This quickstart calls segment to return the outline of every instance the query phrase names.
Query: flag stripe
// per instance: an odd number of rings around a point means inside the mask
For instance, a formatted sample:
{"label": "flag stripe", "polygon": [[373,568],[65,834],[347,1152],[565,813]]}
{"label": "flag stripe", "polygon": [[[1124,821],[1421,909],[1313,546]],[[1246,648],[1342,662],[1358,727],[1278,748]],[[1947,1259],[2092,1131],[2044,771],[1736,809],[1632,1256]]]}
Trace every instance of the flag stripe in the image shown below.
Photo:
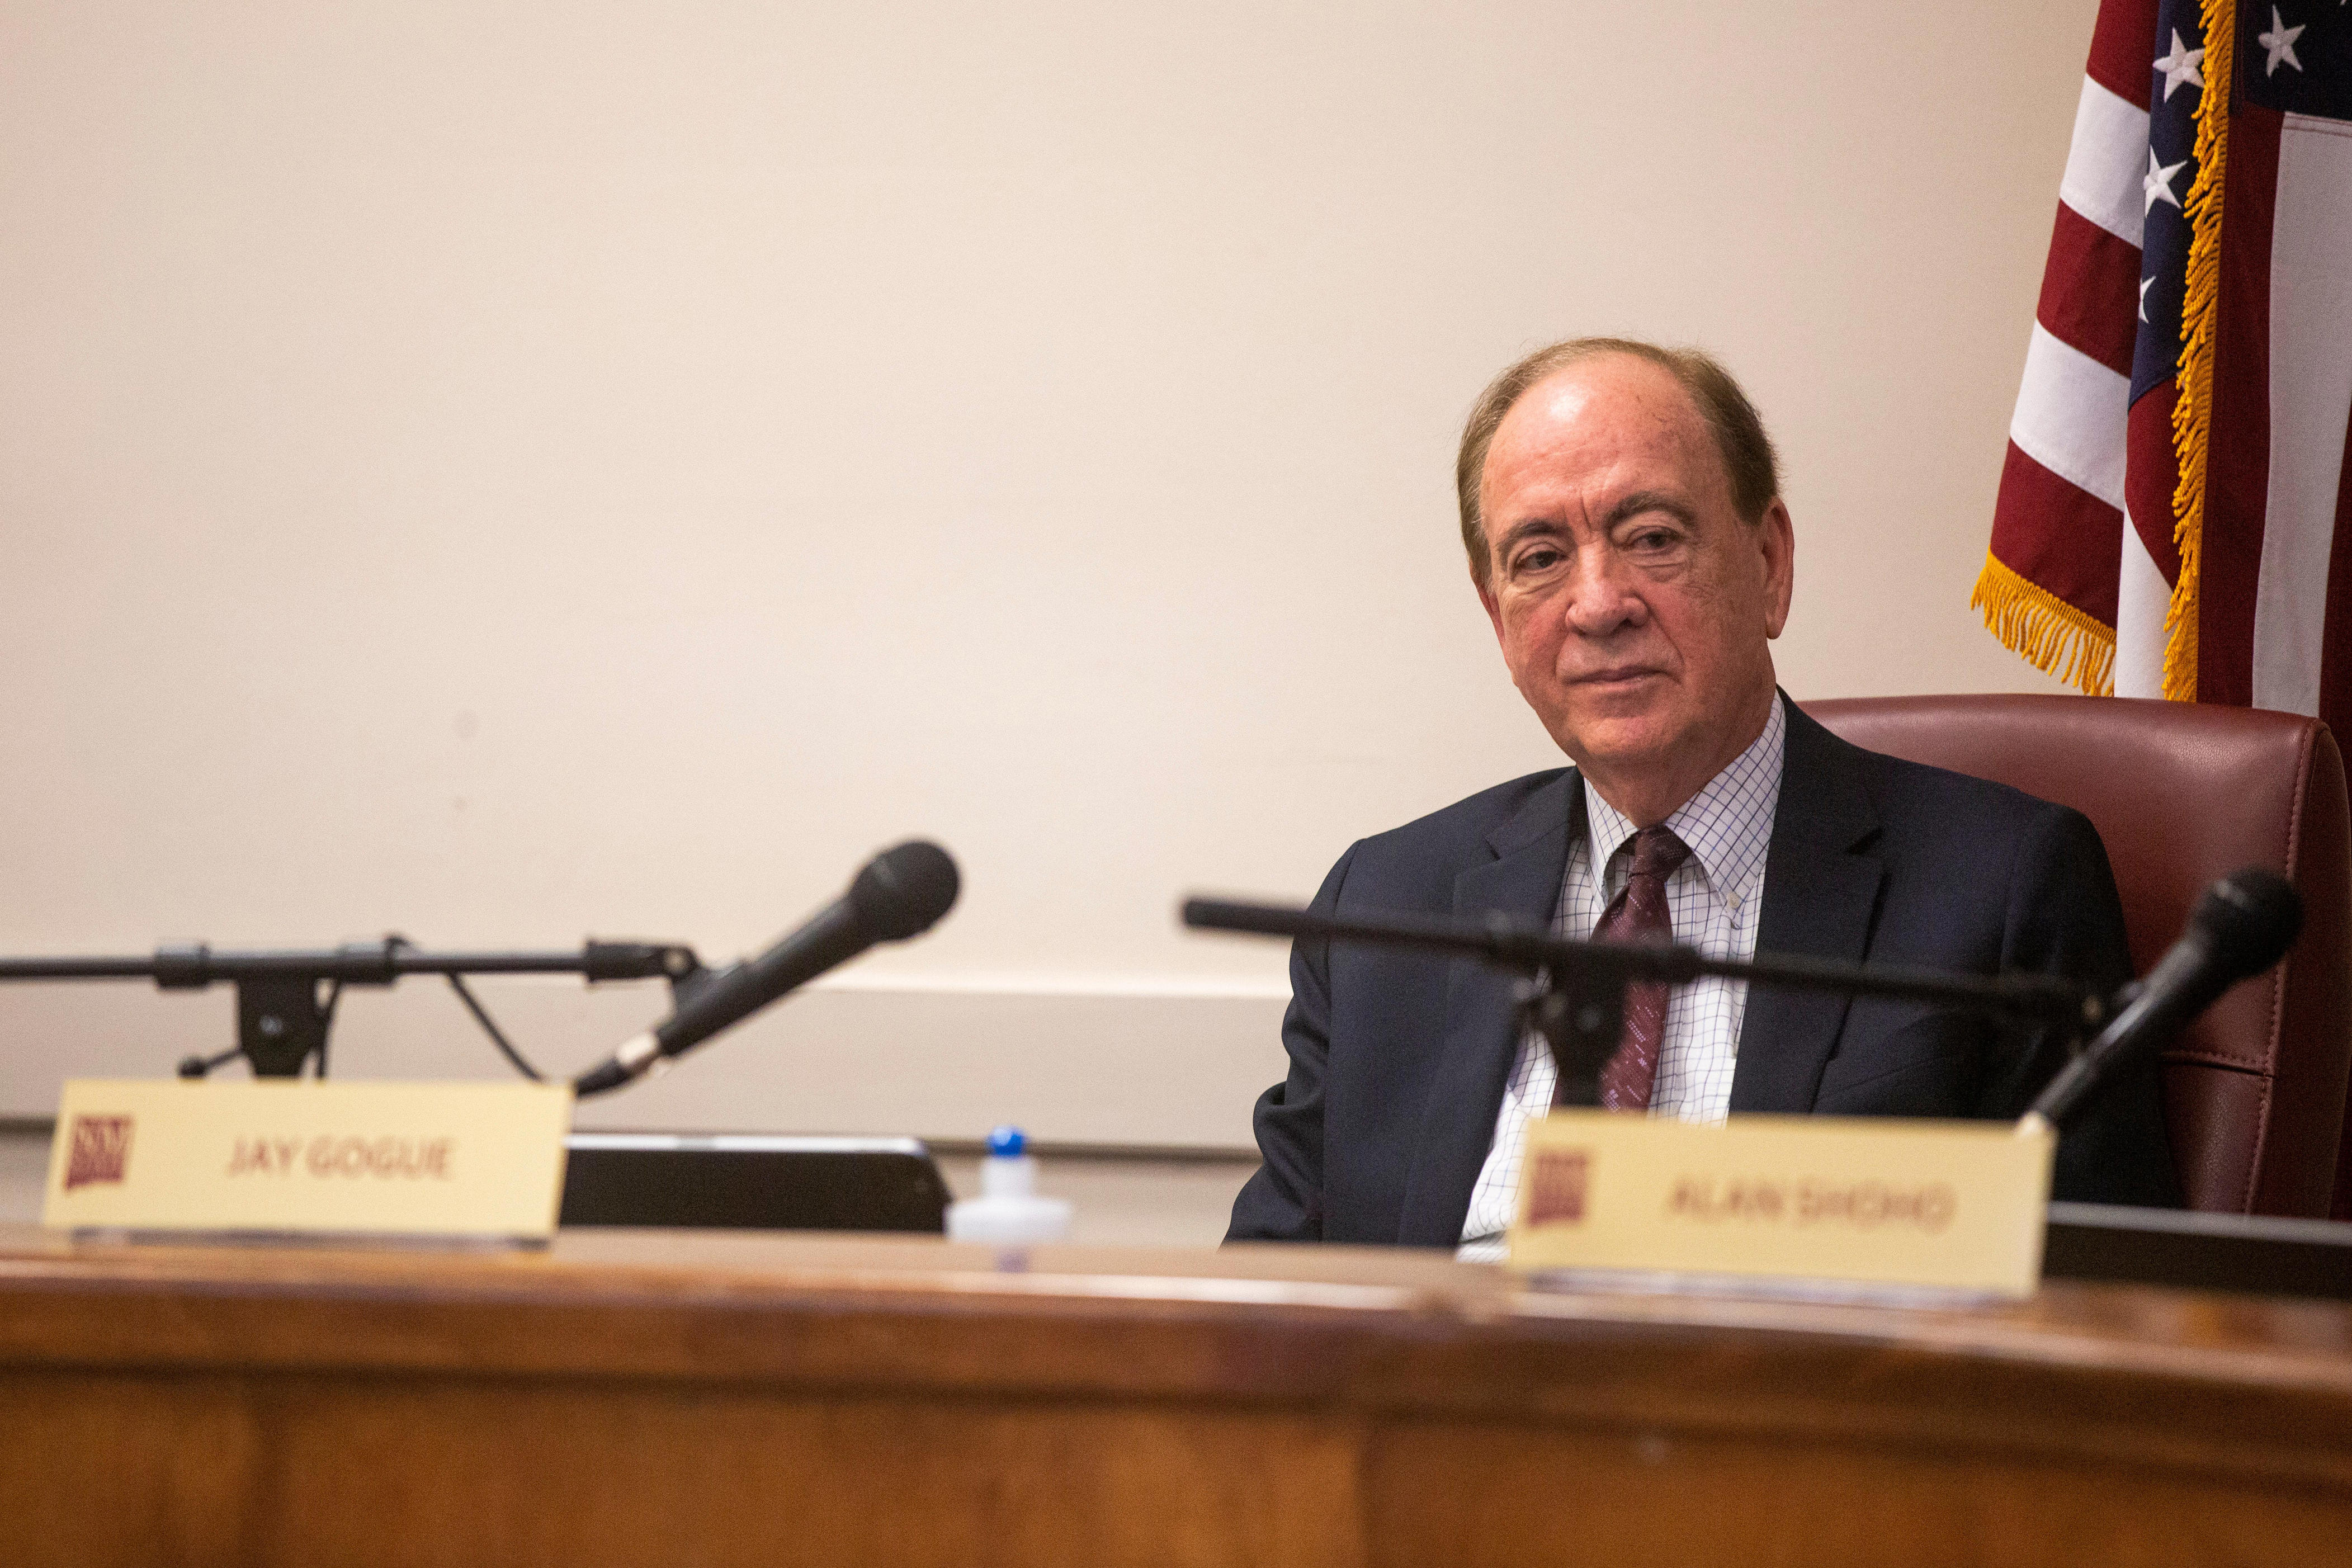
{"label": "flag stripe", "polygon": [[2141,247],[2144,177],[2148,152],[2148,114],[2088,77],[2082,90],[2065,171],[2061,185],[2061,200],[2082,216],[2137,250]]}
{"label": "flag stripe", "polygon": [[2149,553],[2134,514],[2127,514],[2122,532],[2121,568],[2118,575],[2114,695],[2154,699],[2163,696],[2163,666],[2166,643],[2165,623],[2173,587]]}
{"label": "flag stripe", "polygon": [[[2322,650],[2318,715],[2339,737],[2352,735],[2352,549],[2336,550],[2330,562],[2327,628]],[[2347,416],[2345,465],[2339,472],[2334,527],[2337,540],[2352,535],[2352,416]]]}
{"label": "flag stripe", "polygon": [[2054,336],[2127,378],[2131,374],[2137,331],[2141,252],[2062,204],[2059,208],[2035,319]]}
{"label": "flag stripe", "polygon": [[2012,442],[2007,450],[1991,542],[1991,552],[2013,572],[2112,628],[2116,610],[2115,571],[2123,522],[2122,513],[2036,460]]}
{"label": "flag stripe", "polygon": [[2011,441],[2038,464],[2097,498],[2120,518],[2124,507],[2125,432],[2129,384],[2127,378],[2055,337],[2037,321],[2031,335],[2025,370],[2011,430]]}
{"label": "flag stripe", "polygon": [[2181,570],[2176,540],[2174,500],[2179,469],[2172,432],[2172,410],[2178,400],[2178,382],[2168,378],[2133,403],[2127,421],[2126,511],[2133,519],[2146,552],[2168,583],[2177,583]]}
{"label": "flag stripe", "polygon": [[2145,111],[2149,104],[2154,84],[2150,63],[2158,51],[2150,47],[2158,33],[2160,0],[2111,0],[2099,5],[2085,72],[2128,103]]}
{"label": "flag stripe", "polygon": [[2152,617],[2134,611],[2144,608],[2137,596],[2148,587],[2145,581],[2119,581],[2116,695],[2163,697],[2162,673],[2168,640],[2167,619],[2181,565],[2175,537],[2174,495],[2178,472],[2172,429],[2172,411],[2178,400],[2178,381],[2167,378],[2135,401],[2129,410],[2127,431],[2126,511],[2128,538],[2118,570],[2126,579],[2140,561],[2156,575],[2163,594]]}
{"label": "flag stripe", "polygon": [[2329,576],[2347,416],[2352,416],[2352,271],[2343,264],[2352,249],[2352,126],[2291,114],[2282,117],[2270,270],[2269,474],[2252,637],[2252,700],[2256,706],[2316,716]]}
{"label": "flag stripe", "polygon": [[2258,589],[2270,462],[2270,314],[2268,299],[2281,114],[2247,103],[2230,118],[2226,195],[2222,208],[2200,554],[2196,699],[2246,706],[2251,703],[2254,606]]}

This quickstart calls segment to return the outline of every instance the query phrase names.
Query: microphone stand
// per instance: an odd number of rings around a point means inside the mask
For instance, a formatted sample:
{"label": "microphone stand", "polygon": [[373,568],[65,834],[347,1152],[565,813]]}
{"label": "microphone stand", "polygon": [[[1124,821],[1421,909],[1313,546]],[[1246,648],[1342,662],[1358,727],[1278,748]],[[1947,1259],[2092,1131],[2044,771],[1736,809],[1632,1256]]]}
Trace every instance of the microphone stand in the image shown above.
{"label": "microphone stand", "polygon": [[691,948],[672,943],[588,942],[575,951],[456,952],[415,948],[397,936],[325,950],[216,952],[202,942],[162,946],[150,957],[0,958],[0,982],[151,979],[163,990],[203,990],[218,982],[235,984],[237,995],[237,1046],[215,1057],[188,1057],[178,1065],[180,1077],[197,1079],[236,1056],[245,1056],[257,1077],[294,1078],[315,1054],[323,1077],[328,1032],[336,998],[345,985],[388,986],[404,975],[580,973],[589,982],[663,978],[677,992],[691,992],[707,973]]}
{"label": "microphone stand", "polygon": [[1467,956],[1525,976],[1517,994],[1520,1025],[1542,1036],[1559,1065],[1563,1104],[1597,1106],[1601,1068],[1620,1043],[1626,986],[1636,982],[1680,984],[1709,975],[1801,990],[1928,1003],[1992,1016],[2049,1025],[2062,1031],[2071,1055],[2109,1016],[2106,997],[2073,981],[2032,973],[1987,976],[1779,955],[1741,962],[1709,959],[1692,947],[1675,944],[1570,941],[1496,914],[1483,922],[1401,915],[1334,918],[1298,909],[1192,898],[1182,904],[1181,920],[1187,927],[1313,940],[1337,940]]}

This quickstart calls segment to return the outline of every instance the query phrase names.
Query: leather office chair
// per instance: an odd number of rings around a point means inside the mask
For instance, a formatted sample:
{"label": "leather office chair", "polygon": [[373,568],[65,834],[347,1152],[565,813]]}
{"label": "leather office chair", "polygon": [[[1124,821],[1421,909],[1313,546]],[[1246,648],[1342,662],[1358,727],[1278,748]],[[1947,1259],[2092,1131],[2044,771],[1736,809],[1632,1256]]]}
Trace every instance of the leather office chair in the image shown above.
{"label": "leather office chair", "polygon": [[2282,969],[2234,987],[2162,1055],[2166,1111],[2187,1203],[2200,1211],[2345,1218],[2352,1188],[2346,1110],[2347,1076],[2352,1076],[2352,846],[2343,762],[2326,726],[2300,716],[2228,707],[2065,696],[1985,695],[1822,700],[1801,706],[1836,734],[1872,750],[2001,782],[2084,812],[2101,833],[2122,895],[2135,971],[2143,974],[2181,931],[2193,899],[2213,879],[2254,864],[2290,877],[2305,900],[2305,931]]}

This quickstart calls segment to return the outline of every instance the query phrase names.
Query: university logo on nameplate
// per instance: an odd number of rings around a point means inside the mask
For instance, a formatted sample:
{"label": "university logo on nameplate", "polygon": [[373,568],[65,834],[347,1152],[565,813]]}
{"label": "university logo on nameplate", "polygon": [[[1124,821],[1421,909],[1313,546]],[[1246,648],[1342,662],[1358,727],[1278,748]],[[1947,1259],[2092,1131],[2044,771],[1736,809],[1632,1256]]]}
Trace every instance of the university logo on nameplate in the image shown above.
{"label": "university logo on nameplate", "polygon": [[265,1079],[241,1083],[138,1080],[72,1080],[65,1086],[53,1143],[44,1223],[49,1226],[151,1231],[317,1234],[526,1239],[551,1237],[560,1204],[572,1095],[566,1085],[335,1082]]}
{"label": "university logo on nameplate", "polygon": [[1743,1115],[1716,1127],[1603,1110],[1565,1110],[1529,1121],[1517,1218],[1508,1236],[1508,1264],[1517,1269],[1705,1279],[1822,1282],[1962,1294],[2030,1296],[2038,1284],[2055,1138],[2047,1129],[2021,1134],[2008,1123]]}

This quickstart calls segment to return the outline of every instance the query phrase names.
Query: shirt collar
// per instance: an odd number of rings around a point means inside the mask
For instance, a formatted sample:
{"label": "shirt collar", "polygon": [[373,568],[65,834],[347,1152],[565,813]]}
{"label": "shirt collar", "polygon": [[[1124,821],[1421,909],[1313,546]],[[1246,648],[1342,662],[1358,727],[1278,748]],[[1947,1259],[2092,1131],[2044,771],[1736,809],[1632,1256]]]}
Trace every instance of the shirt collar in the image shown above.
{"label": "shirt collar", "polygon": [[[1769,847],[1785,754],[1785,713],[1776,692],[1765,727],[1755,742],[1664,823],[1685,846],[1716,895],[1735,908],[1751,895]],[[1637,831],[1633,823],[1604,800],[1587,779],[1584,785],[1590,849],[1596,879],[1606,886],[1611,860]]]}

